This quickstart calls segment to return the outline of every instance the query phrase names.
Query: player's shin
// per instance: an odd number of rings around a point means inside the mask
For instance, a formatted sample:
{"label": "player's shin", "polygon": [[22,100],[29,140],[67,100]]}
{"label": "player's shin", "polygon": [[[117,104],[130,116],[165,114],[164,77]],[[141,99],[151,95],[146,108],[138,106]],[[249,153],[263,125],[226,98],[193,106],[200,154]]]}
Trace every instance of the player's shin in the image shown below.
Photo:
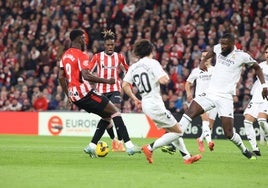
{"label": "player's shin", "polygon": [[261,128],[263,129],[264,133],[264,137],[267,141],[268,139],[268,124],[265,118],[258,118],[258,122]]}
{"label": "player's shin", "polygon": [[183,158],[186,159],[190,157],[191,156],[188,150],[187,149],[185,144],[183,138],[179,137],[178,139],[172,142],[172,143],[176,148],[177,149],[179,150]]}
{"label": "player's shin", "polygon": [[257,147],[256,136],[255,131],[253,127],[253,123],[247,120],[244,120],[244,122],[245,132],[248,140],[254,152],[254,150],[260,150]]}
{"label": "player's shin", "polygon": [[102,119],[101,119],[98,124],[97,127],[97,128],[94,134],[91,142],[95,144],[97,144],[100,139],[103,135],[107,127],[110,123],[111,122],[106,121]]}
{"label": "player's shin", "polygon": [[182,128],[182,129],[184,133],[190,124],[191,124],[192,120],[188,115],[184,114],[183,115],[179,123],[179,124]]}
{"label": "player's shin", "polygon": [[240,135],[235,132],[234,131],[233,136],[230,140],[244,153],[247,149],[242,141],[241,137],[240,136]]}
{"label": "player's shin", "polygon": [[153,145],[152,150],[154,150],[158,148],[169,144],[173,141],[177,139],[181,136],[181,134],[173,132],[169,132],[165,134],[161,136],[161,137],[156,140],[155,141]]}

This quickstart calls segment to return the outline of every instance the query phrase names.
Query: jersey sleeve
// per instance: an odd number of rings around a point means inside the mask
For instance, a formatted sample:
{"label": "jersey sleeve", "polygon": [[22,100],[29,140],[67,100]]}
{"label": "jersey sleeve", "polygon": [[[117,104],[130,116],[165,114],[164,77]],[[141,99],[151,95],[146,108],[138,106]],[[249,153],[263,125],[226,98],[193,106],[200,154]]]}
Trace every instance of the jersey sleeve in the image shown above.
{"label": "jersey sleeve", "polygon": [[128,72],[129,66],[126,61],[125,57],[121,54],[119,54],[121,66],[122,65],[127,73],[127,70]]}
{"label": "jersey sleeve", "polygon": [[190,74],[186,81],[191,83],[195,83],[194,82],[197,78],[198,77],[197,72],[198,74],[198,69],[197,68],[193,69],[193,70]]}
{"label": "jersey sleeve", "polygon": [[131,84],[133,84],[132,73],[133,66],[134,65],[130,66],[128,70],[123,79],[123,81],[127,82]]}
{"label": "jersey sleeve", "polygon": [[90,64],[89,57],[88,55],[82,53],[79,55],[77,55],[79,65],[80,69],[80,70],[85,69],[89,69],[90,65],[88,64]]}
{"label": "jersey sleeve", "polygon": [[153,69],[154,74],[156,77],[158,81],[161,77],[165,76],[169,76],[168,75],[161,66],[159,62],[155,60],[155,61],[152,66],[154,66]]}
{"label": "jersey sleeve", "polygon": [[258,61],[256,61],[256,60],[251,57],[248,53],[243,52],[243,60],[244,64],[251,66]]}
{"label": "jersey sleeve", "polygon": [[89,66],[89,70],[92,71],[94,70],[97,65],[98,61],[98,54],[94,54],[91,60],[90,61]]}

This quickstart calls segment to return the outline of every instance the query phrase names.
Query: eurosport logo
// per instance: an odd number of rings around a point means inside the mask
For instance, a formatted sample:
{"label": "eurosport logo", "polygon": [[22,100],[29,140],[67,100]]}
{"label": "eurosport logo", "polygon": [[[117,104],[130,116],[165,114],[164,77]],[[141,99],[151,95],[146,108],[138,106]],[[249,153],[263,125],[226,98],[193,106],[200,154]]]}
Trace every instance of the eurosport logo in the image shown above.
{"label": "eurosport logo", "polygon": [[62,119],[58,116],[52,116],[48,121],[48,129],[51,134],[55,136],[59,135],[61,132],[63,128],[63,124]]}

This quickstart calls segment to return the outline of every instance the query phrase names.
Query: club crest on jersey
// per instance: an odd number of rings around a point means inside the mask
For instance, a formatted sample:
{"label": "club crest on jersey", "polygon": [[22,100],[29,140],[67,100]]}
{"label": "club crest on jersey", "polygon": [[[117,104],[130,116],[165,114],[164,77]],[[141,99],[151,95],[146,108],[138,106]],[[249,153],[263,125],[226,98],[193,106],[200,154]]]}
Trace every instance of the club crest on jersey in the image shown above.
{"label": "club crest on jersey", "polygon": [[84,60],[86,61],[82,61],[84,62],[82,63],[84,66],[88,66],[89,65],[89,61],[88,60]]}

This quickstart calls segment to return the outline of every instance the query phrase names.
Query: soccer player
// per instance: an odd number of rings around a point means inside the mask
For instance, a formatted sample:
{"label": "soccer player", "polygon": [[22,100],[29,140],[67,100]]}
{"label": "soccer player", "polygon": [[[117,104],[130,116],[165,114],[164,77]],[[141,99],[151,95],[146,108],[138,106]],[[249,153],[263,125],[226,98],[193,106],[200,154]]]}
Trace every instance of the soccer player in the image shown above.
{"label": "soccer player", "polygon": [[262,97],[266,99],[268,93],[267,86],[265,83],[264,77],[261,69],[257,62],[248,54],[242,51],[235,48],[235,40],[233,34],[225,33],[222,37],[217,45],[216,45],[211,49],[200,63],[200,69],[207,71],[205,64],[208,58],[212,58],[215,54],[216,58],[216,62],[214,71],[212,75],[210,83],[206,92],[196,96],[190,105],[188,110],[184,113],[179,123],[184,131],[186,130],[192,119],[205,112],[212,109],[212,108],[216,108],[221,121],[225,136],[240,149],[243,155],[249,159],[257,159],[245,146],[239,134],[235,133],[233,129],[233,97],[232,97],[235,93],[235,88],[240,76],[243,65],[252,66],[262,85]]}
{"label": "soccer player", "polygon": [[[97,67],[97,75],[102,78],[107,78],[105,79],[114,78],[115,80],[115,84],[97,83],[97,90],[104,95],[119,109],[121,109],[121,91],[120,70],[126,72],[128,69],[128,65],[123,55],[114,51],[115,45],[115,33],[110,30],[103,31],[104,37],[104,46],[105,50],[94,55],[91,60],[90,65],[90,69],[93,70]],[[112,141],[112,151],[125,151],[125,149],[122,141],[122,137],[119,131],[117,131],[118,141],[115,136],[112,123],[107,127],[107,131]]]}
{"label": "soccer player", "polygon": [[95,113],[101,117],[96,130],[90,143],[84,148],[84,152],[88,154],[91,158],[97,157],[96,152],[95,154],[96,145],[100,139],[103,135],[107,127],[111,122],[111,118],[119,131],[124,141],[126,148],[126,152],[130,155],[141,152],[139,147],[135,146],[132,142],[129,137],[128,132],[119,111],[112,102],[110,102],[108,98],[97,92],[88,82],[99,83],[115,84],[114,78],[106,79],[97,77],[93,75],[89,69],[89,59],[88,55],[83,52],[86,49],[85,34],[82,30],[76,29],[70,32],[71,47],[64,53],[60,61],[59,82],[68,98],[68,101],[73,103],[81,109],[83,109],[89,113]]}
{"label": "soccer player", "polygon": [[[209,59],[205,62],[206,68],[207,66],[207,71],[203,71],[198,67],[192,70],[192,71],[186,81],[185,85],[185,89],[187,97],[187,101],[190,102],[193,100],[193,96],[191,91],[191,87],[195,81],[195,96],[199,95],[206,91],[207,89],[213,73],[214,68],[211,64],[211,59]],[[204,152],[205,151],[204,146],[203,139],[205,139],[207,143],[210,150],[211,151],[215,150],[214,149],[214,143],[211,138],[211,130],[213,126],[217,113],[216,108],[213,109],[201,115],[202,123],[202,132],[201,136],[197,139],[198,147],[200,152]],[[175,152],[174,147],[171,143],[170,145],[162,147],[162,151],[167,153],[172,154]],[[207,52],[203,51],[201,54],[201,60],[206,56]]]}
{"label": "soccer player", "polygon": [[[260,129],[263,129],[264,133],[264,137],[267,141],[268,139],[268,126],[267,122],[268,114],[268,101],[263,99],[262,94],[261,96],[262,85],[261,85],[259,80],[256,80],[251,91],[251,92],[253,96],[246,109],[244,112],[244,118],[245,116],[244,122],[245,132],[253,151],[257,156],[261,156],[261,154],[259,148],[257,144],[255,131],[253,127],[253,122],[257,119],[260,126]],[[265,59],[267,59],[259,64],[261,68],[264,75],[265,81],[267,84],[268,82],[268,46],[267,44],[264,48],[265,54]]]}
{"label": "soccer player", "polygon": [[[200,154],[192,156],[190,154],[187,150],[183,141],[182,137],[182,130],[175,118],[166,108],[162,99],[160,92],[160,84],[166,84],[169,82],[169,78],[166,72],[162,68],[159,62],[153,59],[153,46],[151,42],[147,40],[143,39],[134,44],[134,53],[139,59],[137,62],[130,66],[128,71],[124,77],[122,87],[124,91],[135,103],[138,106],[142,105],[143,112],[153,120],[159,128],[165,129],[167,133],[162,136],[150,144],[142,146],[142,150],[146,157],[149,163],[153,163],[152,153],[156,149],[172,142],[180,151],[183,157],[185,164],[190,164],[195,162],[202,158]],[[141,102],[131,90],[131,86],[133,83],[137,87],[142,98]]]}
{"label": "soccer player", "polygon": [[[206,91],[209,85],[214,68],[211,64],[211,59],[208,59],[205,63],[207,70],[208,71],[204,71],[199,68],[200,67],[193,69],[193,70],[189,76],[186,81],[185,87],[187,98],[189,102],[193,100],[193,98],[190,87],[196,80],[195,92],[195,96],[201,95],[202,93]],[[208,147],[212,152],[214,149],[214,143],[211,138],[211,131],[214,124],[217,113],[216,108],[212,109],[202,114],[201,113],[202,125],[202,132],[201,137],[197,138],[197,142],[199,147],[199,152],[204,152],[204,148],[203,139],[205,139],[208,145]],[[206,56],[207,52],[202,52],[201,55],[201,60]]]}

